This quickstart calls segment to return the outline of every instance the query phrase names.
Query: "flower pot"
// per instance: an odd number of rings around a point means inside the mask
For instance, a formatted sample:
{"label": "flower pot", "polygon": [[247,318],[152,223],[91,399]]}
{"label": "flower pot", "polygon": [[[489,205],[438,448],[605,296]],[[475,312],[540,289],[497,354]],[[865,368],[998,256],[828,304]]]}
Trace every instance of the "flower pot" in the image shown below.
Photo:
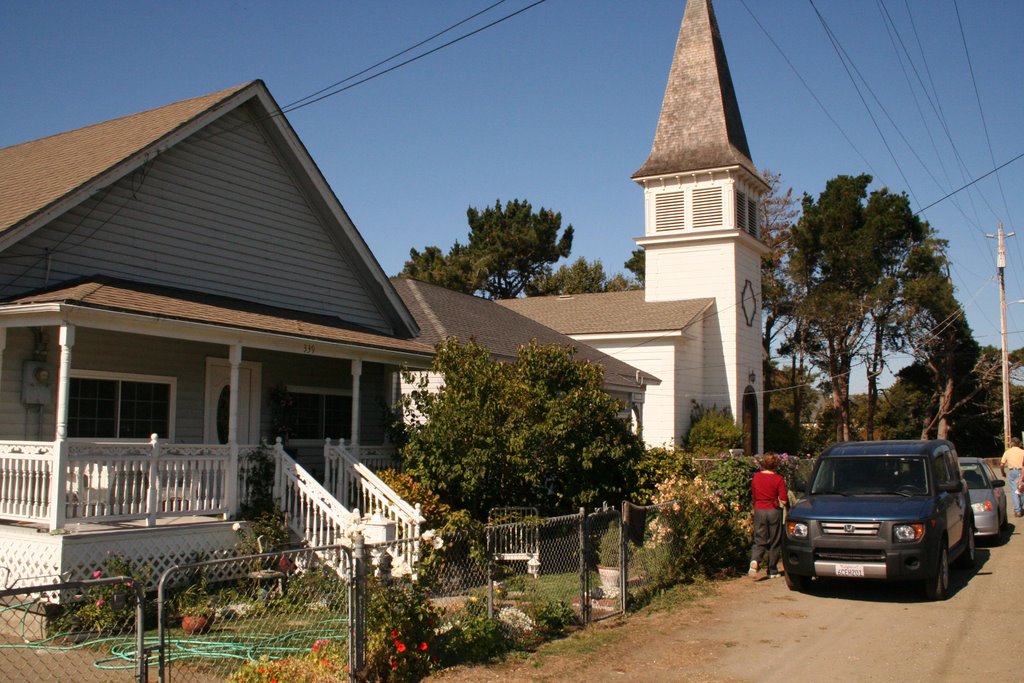
{"label": "flower pot", "polygon": [[602,592],[605,597],[612,598],[617,597],[620,592],[620,576],[621,572],[618,566],[608,566],[598,565],[597,570],[602,586]]}
{"label": "flower pot", "polygon": [[191,635],[204,633],[208,631],[213,621],[213,617],[206,615],[184,615],[181,620],[181,628],[187,635]]}

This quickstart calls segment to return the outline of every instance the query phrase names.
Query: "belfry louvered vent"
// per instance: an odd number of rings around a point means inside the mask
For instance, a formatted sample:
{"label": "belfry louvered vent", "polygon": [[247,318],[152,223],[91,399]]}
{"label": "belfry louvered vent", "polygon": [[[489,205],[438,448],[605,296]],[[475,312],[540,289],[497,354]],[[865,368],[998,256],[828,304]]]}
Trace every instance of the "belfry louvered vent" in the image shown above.
{"label": "belfry louvered vent", "polygon": [[735,222],[736,228],[740,230],[749,230],[747,214],[747,203],[745,193],[738,191],[735,194],[735,213],[736,211]]}
{"label": "belfry louvered vent", "polygon": [[750,197],[747,201],[748,206],[747,215],[748,215],[747,230],[753,237],[758,238],[759,234],[758,208],[756,199]]}
{"label": "belfry louvered vent", "polygon": [[722,227],[722,187],[707,187],[693,190],[693,219],[692,223],[694,228]]}
{"label": "belfry louvered vent", "polygon": [[683,229],[685,225],[684,204],[684,192],[673,192],[655,195],[655,231]]}

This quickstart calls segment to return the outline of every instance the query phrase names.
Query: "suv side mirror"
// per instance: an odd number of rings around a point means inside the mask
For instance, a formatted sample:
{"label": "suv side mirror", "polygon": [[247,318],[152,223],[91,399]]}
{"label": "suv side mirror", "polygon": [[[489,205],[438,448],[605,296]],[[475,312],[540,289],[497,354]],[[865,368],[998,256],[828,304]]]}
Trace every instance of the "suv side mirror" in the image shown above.
{"label": "suv side mirror", "polygon": [[993,489],[1005,486],[1005,481],[1001,479],[991,479],[991,485]]}
{"label": "suv side mirror", "polygon": [[963,483],[960,479],[956,481],[941,483],[938,488],[940,492],[951,493],[961,493],[963,490]]}
{"label": "suv side mirror", "polygon": [[806,481],[800,479],[796,479],[793,483],[792,489],[796,492],[801,493],[805,493],[807,486]]}

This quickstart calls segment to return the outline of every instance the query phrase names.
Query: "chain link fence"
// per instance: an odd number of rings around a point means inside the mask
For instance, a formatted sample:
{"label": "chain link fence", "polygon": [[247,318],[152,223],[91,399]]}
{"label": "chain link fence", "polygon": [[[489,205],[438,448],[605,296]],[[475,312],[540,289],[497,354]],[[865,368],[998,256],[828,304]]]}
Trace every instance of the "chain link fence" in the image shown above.
{"label": "chain link fence", "polygon": [[0,590],[0,667],[4,680],[17,681],[100,683],[123,681],[145,681],[150,672],[141,664],[145,659],[144,627],[146,620],[143,589],[129,576],[73,582],[59,582]]}
{"label": "chain link fence", "polygon": [[[172,681],[353,680],[369,671],[407,666],[413,654],[433,668],[460,660],[442,661],[435,652],[476,649],[477,661],[485,661],[498,650],[481,649],[471,640],[484,630],[526,648],[575,627],[624,613],[630,606],[642,604],[679,578],[680,561],[668,540],[671,517],[682,513],[678,502],[641,506],[626,502],[619,508],[608,507],[545,519],[529,508],[495,510],[494,523],[450,534],[366,545],[357,533],[351,546],[287,549],[238,557],[218,558],[173,567],[160,574],[155,594],[146,594],[147,581],[127,576],[0,590],[0,668],[10,680],[57,681]],[[404,544],[415,542],[422,559],[412,573],[398,558],[406,556]]]}

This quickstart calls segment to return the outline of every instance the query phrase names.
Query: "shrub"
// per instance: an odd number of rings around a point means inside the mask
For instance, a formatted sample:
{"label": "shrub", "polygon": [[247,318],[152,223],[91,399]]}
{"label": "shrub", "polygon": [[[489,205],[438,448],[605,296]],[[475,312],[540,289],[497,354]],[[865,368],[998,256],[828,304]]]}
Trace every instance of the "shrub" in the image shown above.
{"label": "shrub", "polygon": [[301,655],[272,660],[266,657],[245,663],[227,679],[229,683],[271,683],[288,681],[290,683],[328,683],[347,679],[347,654],[344,648],[344,644],[324,639],[318,639],[310,646],[309,651]]}
{"label": "shrub", "polygon": [[399,581],[385,584],[369,578],[366,587],[366,642],[365,671],[370,680],[419,681],[436,668],[439,660],[435,628],[439,625],[439,615],[431,603],[423,584],[409,584]]}
{"label": "shrub", "polygon": [[[135,621],[135,590],[132,583],[147,584],[153,569],[147,565],[137,570],[130,561],[119,555],[109,555],[102,570],[97,570],[92,574],[93,579],[123,576],[131,577],[134,582],[123,585],[119,584],[96,585],[86,589],[80,599],[62,607],[60,613],[53,622],[53,628],[60,631],[118,633],[133,630]],[[147,619],[151,619],[155,603],[151,607],[147,602]]]}
{"label": "shrub", "polygon": [[744,512],[750,509],[752,502],[751,482],[756,466],[750,458],[742,456],[720,455],[713,459],[709,467],[704,470],[703,478],[722,500],[727,503],[737,503]]}
{"label": "shrub", "polygon": [[691,427],[685,438],[685,442],[687,450],[700,457],[716,455],[734,448],[742,447],[744,433],[742,427],[735,423],[728,408],[719,410],[714,406],[707,409],[695,403],[691,415]]}
{"label": "shrub", "polygon": [[735,564],[745,551],[750,537],[750,523],[748,511],[737,502],[727,500],[723,491],[700,476],[691,478],[673,477],[659,485],[658,502],[672,502],[660,510],[650,525],[649,542],[655,546],[664,546],[665,552],[659,554],[666,559],[658,568],[654,581],[662,586],[698,576],[709,576]]}

